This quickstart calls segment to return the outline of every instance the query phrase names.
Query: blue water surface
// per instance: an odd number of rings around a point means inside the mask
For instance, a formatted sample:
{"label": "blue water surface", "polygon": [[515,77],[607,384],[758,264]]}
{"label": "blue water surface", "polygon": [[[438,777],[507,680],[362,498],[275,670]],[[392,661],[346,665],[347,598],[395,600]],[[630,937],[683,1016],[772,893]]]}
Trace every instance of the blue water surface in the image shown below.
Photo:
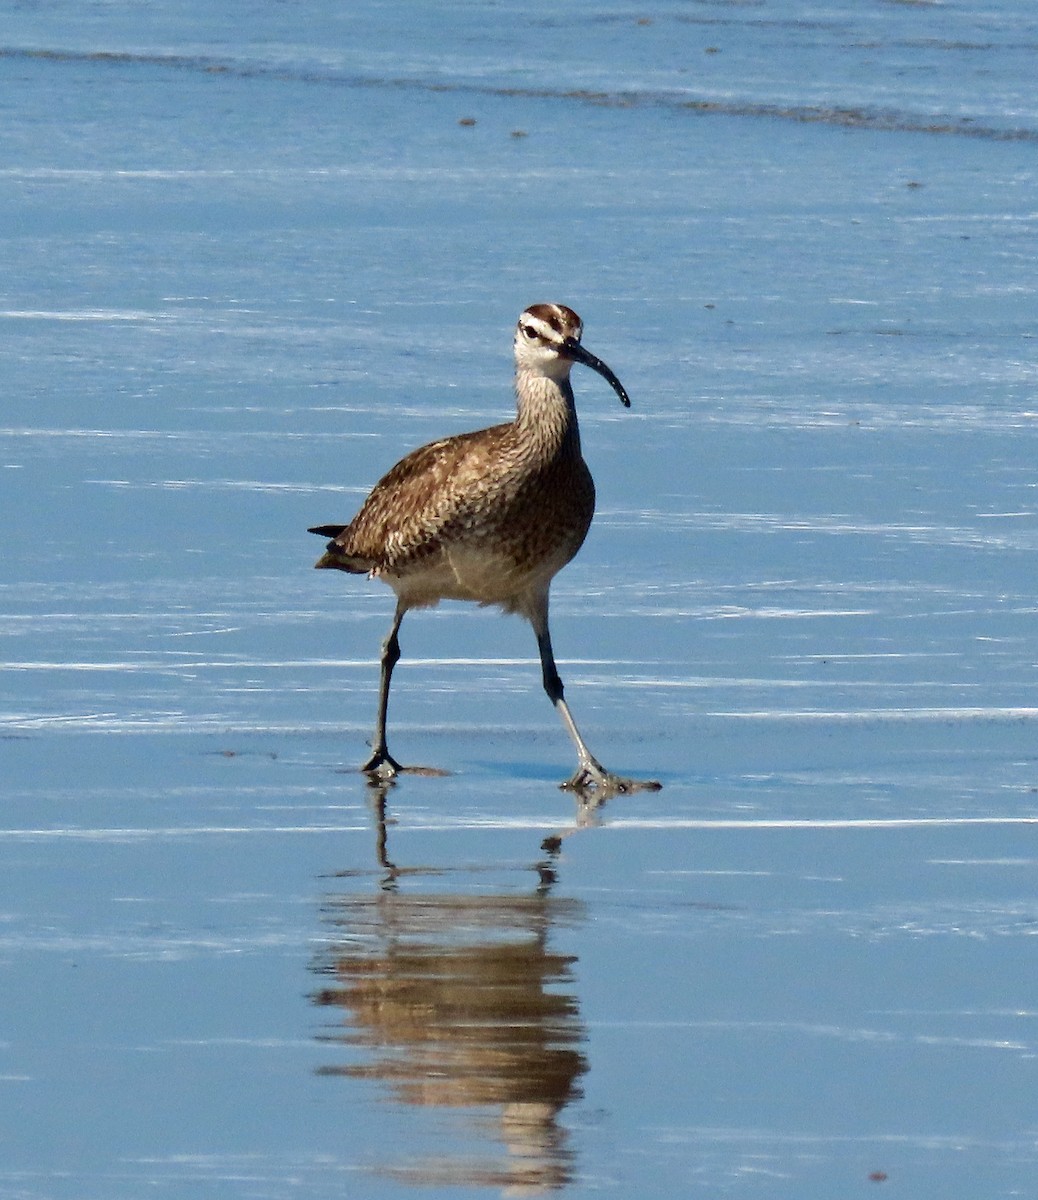
{"label": "blue water surface", "polygon": [[[520,1194],[771,1197],[1032,1195],[1036,1176],[1033,834],[1038,813],[1035,623],[1038,15],[1021,3],[663,1],[651,4],[185,4],[0,4],[0,498],[4,529],[0,567],[0,976],[0,1197],[81,1200]],[[553,638],[575,717],[606,765],[665,785],[588,813],[554,786],[573,771],[571,746],[543,694],[531,631],[514,618],[451,603],[407,618],[390,716],[395,754],[451,772],[375,790],[356,772],[373,725],[378,650],[393,602],[380,584],[310,570],[320,545],[306,527],[349,520],[373,482],[410,447],[509,418],[511,334],[518,313],[541,299],[569,303],[634,400],[628,413],[594,373],[574,372],[585,454],[597,480],[598,512],[585,548],[553,585]]]}

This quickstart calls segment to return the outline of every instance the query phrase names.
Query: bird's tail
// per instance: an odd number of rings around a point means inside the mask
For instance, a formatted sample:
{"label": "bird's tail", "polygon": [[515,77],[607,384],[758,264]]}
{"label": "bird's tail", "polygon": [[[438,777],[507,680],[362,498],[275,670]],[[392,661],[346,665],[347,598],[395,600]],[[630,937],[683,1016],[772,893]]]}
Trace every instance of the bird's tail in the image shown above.
{"label": "bird's tail", "polygon": [[368,560],[349,553],[336,539],[346,530],[347,526],[337,525],[310,527],[307,531],[317,535],[331,538],[324,553],[314,564],[317,569],[336,569],[355,574],[368,574],[374,565]]}

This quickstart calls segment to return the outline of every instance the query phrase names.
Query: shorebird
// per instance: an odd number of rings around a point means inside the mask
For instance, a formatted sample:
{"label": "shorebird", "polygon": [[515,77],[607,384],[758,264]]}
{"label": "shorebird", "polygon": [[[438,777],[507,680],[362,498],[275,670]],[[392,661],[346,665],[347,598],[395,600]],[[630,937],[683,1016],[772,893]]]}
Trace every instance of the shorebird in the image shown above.
{"label": "shorebird", "polygon": [[626,408],[631,402],[619,379],[606,364],[581,345],[582,321],[571,308],[542,302],[526,309],[519,318],[514,338],[516,414],[514,421],[432,442],[408,454],[378,482],[350,524],[315,526],[308,531],[332,539],[314,567],[380,578],[396,592],[396,606],[391,628],[382,646],[378,708],[371,756],[360,769],[377,779],[388,779],[405,770],[388,752],[386,730],[391,676],[400,655],[398,632],[408,610],[435,605],[442,599],[468,600],[521,615],[532,624],[539,651],[544,688],[573,741],[578,755],[578,769],[561,787],[599,796],[660,787],[659,783],[622,778],[606,770],[590,752],[571,715],[554,658],[548,620],[550,581],[574,557],[585,539],[594,513],[595,487],[582,453],[570,371],[575,362],[590,367],[610,384]]}

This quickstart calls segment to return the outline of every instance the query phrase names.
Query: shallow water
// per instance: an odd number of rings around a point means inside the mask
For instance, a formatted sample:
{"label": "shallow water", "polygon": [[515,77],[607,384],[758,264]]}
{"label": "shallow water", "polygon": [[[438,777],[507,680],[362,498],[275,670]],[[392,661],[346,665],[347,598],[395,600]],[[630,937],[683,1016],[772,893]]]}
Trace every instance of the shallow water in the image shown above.
{"label": "shallow water", "polygon": [[[1030,1195],[1038,1156],[1033,1104],[1036,768],[1035,615],[1035,61],[1038,21],[1024,5],[691,3],[513,11],[480,2],[459,6],[5,6],[0,62],[6,154],[0,169],[0,504],[0,759],[2,767],[0,958],[8,1000],[0,1044],[0,1197],[312,1197],[542,1193],[833,1197],[886,1185],[914,1197]],[[629,413],[591,372],[573,379],[600,504],[589,542],[553,587],[553,637],[575,716],[606,765],[665,785],[587,812],[554,786],[572,771],[571,750],[541,690],[531,633],[516,620],[453,604],[407,618],[391,713],[394,754],[452,772],[373,792],[351,769],[364,757],[391,595],[374,584],[313,573],[308,525],[348,519],[369,487],[405,448],[508,415],[511,325],[525,304],[549,298],[571,303],[634,399]]]}

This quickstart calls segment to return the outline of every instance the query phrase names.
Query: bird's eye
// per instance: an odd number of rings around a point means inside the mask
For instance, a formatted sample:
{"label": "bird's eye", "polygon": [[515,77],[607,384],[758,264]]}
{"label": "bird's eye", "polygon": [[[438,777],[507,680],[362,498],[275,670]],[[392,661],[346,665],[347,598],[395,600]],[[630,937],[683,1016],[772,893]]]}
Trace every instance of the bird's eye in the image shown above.
{"label": "bird's eye", "polygon": [[532,339],[538,336],[536,328],[531,325],[522,325],[522,331],[525,337]]}

